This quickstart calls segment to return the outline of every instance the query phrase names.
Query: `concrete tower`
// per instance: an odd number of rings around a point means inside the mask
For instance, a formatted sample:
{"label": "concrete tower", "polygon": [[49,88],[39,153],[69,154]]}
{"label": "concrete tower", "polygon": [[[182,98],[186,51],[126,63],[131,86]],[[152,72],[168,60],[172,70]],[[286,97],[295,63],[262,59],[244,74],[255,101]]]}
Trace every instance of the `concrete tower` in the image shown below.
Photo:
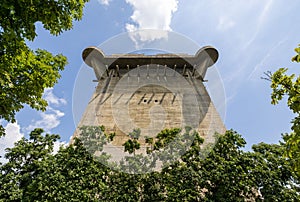
{"label": "concrete tower", "polygon": [[[207,143],[212,142],[212,137],[214,133],[224,133],[225,129],[224,125],[212,102],[210,97],[203,83],[208,67],[212,66],[218,59],[218,51],[212,47],[207,46],[202,48],[194,55],[159,54],[155,55],[134,54],[116,55],[107,56],[99,49],[95,47],[90,47],[85,49],[82,54],[84,62],[94,70],[98,84],[92,97],[77,127],[88,126],[104,125],[107,133],[115,132],[116,136],[112,144],[120,146],[128,139],[127,134],[136,128],[140,128],[143,136],[152,137],[165,128],[183,128],[186,126],[190,126],[198,131],[205,139]],[[78,128],[74,137],[79,135]]]}

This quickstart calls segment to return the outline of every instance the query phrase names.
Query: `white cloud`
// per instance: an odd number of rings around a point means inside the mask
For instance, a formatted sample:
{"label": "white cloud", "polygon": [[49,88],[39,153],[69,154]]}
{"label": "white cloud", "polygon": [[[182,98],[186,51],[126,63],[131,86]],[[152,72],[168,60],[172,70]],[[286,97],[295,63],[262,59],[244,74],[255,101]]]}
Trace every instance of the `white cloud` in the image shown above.
{"label": "white cloud", "polygon": [[27,131],[31,131],[36,128],[41,128],[45,130],[45,132],[50,132],[52,129],[57,127],[60,123],[60,118],[64,116],[65,115],[62,111],[48,107],[46,112],[40,113],[39,112],[41,119],[37,121],[33,121],[33,124],[29,125],[26,129]]}
{"label": "white cloud", "polygon": [[52,104],[57,105],[55,106],[65,105],[67,103],[65,99],[61,98],[58,98],[55,94],[54,96],[53,89],[54,88],[48,88],[46,89],[45,89],[43,97],[48,103],[49,105]]}
{"label": "white cloud", "polygon": [[[19,124],[17,123],[9,123],[3,128],[5,128],[6,134],[5,136],[0,138],[0,162],[2,163],[6,163],[7,161],[8,160],[4,158],[6,152],[5,149],[8,148],[12,148],[14,147],[14,143],[20,140],[24,137],[24,134],[21,133],[21,128]],[[56,141],[55,143],[54,141],[53,154],[56,154],[61,146],[66,148],[67,144],[68,143],[64,142]]]}
{"label": "white cloud", "polygon": [[[25,128],[22,128],[22,132],[30,132],[36,128],[40,128],[44,129],[46,133],[50,133],[52,129],[57,127],[60,123],[60,119],[65,115],[62,111],[56,108],[63,105],[66,105],[67,103],[65,99],[57,97],[53,92],[53,88],[49,88],[45,90],[43,97],[48,103],[48,106],[46,112],[39,112],[40,120],[33,120],[31,125]],[[21,132],[21,126],[17,123],[7,123],[5,127],[6,136],[0,138],[0,156],[4,157],[5,153],[5,148],[9,148],[13,147],[15,142],[19,141],[25,135]],[[54,144],[54,154],[58,151],[60,146],[64,146],[67,144],[64,142],[56,141]],[[3,158],[0,158],[0,162],[4,163],[8,161]],[[0,124],[3,125],[3,121],[0,119]]]}
{"label": "white cloud", "polygon": [[60,147],[66,147],[68,144],[65,142],[56,141],[55,143],[54,141],[53,154],[55,154],[59,151]]}
{"label": "white cloud", "polygon": [[48,88],[47,90],[46,88],[43,97],[48,102],[48,106],[46,112],[39,112],[40,120],[33,120],[31,125],[29,125],[25,130],[29,132],[36,128],[41,128],[45,130],[45,132],[50,133],[52,129],[57,127],[60,123],[60,118],[62,118],[65,114],[60,110],[55,108],[56,106],[56,108],[60,106],[65,105],[68,103],[65,99],[57,97],[53,92],[53,88]]}
{"label": "white cloud", "polygon": [[98,0],[98,1],[100,4],[108,6],[109,4],[112,0]]}
{"label": "white cloud", "polygon": [[5,136],[0,138],[0,155],[2,158],[0,158],[0,162],[5,163],[6,161],[7,160],[3,159],[4,156],[6,152],[5,151],[6,148],[10,148],[14,146],[14,143],[18,141],[24,136],[20,131],[20,126],[17,124],[19,123],[9,123],[4,127],[6,131],[6,135]]}
{"label": "white cloud", "polygon": [[[178,5],[178,0],[126,0],[126,3],[130,4],[133,8],[133,13],[131,17],[132,23],[126,23],[126,31],[133,32],[139,30],[162,30],[171,31],[171,21],[173,13],[177,11]],[[165,32],[162,32],[162,35],[159,34],[159,32],[141,32],[134,36],[137,41],[137,35],[139,40],[144,41],[150,41],[161,38],[165,37]]]}
{"label": "white cloud", "polygon": [[172,15],[177,9],[178,0],[162,0],[164,1],[158,0],[126,0],[126,2],[132,5],[134,10],[133,14],[130,18],[137,24],[136,28],[141,29],[154,29],[171,30],[170,26],[171,22]]}

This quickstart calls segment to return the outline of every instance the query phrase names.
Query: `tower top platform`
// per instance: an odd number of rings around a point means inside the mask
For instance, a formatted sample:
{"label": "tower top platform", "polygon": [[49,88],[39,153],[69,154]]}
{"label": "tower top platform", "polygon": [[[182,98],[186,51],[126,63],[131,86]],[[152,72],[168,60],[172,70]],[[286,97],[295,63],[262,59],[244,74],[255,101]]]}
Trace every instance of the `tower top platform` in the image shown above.
{"label": "tower top platform", "polygon": [[218,51],[214,48],[210,46],[205,46],[198,50],[195,55],[179,54],[158,54],[154,55],[136,54],[123,54],[105,55],[102,50],[96,47],[89,47],[84,50],[82,54],[83,59],[87,65],[93,68],[98,81],[108,76],[111,70],[115,71],[119,77],[123,75],[133,69],[136,68],[147,65],[152,65],[163,66],[171,68],[185,76],[187,71],[193,72],[193,77],[200,78],[203,82],[208,67],[214,65],[218,59]]}
{"label": "tower top platform", "polygon": [[207,66],[211,66],[217,61],[218,57],[218,53],[216,49],[210,46],[205,46],[197,51],[196,55],[178,54],[158,54],[154,55],[136,54],[123,54],[105,55],[102,50],[96,47],[89,47],[84,50],[82,54],[83,59],[88,66],[93,67],[92,60],[96,60],[109,68],[113,68],[118,65],[120,69],[121,68],[127,68],[127,66],[134,67],[145,65],[154,64],[171,67],[178,66],[178,67],[186,65],[187,67],[192,66],[197,66],[204,61],[208,61]]}

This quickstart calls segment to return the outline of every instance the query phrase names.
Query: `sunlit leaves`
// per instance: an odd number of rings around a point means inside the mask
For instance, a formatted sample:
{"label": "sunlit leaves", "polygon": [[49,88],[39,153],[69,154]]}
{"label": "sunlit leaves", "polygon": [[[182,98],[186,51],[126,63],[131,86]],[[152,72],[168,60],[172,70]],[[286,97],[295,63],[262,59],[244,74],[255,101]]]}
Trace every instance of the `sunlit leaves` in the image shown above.
{"label": "sunlit leaves", "polygon": [[14,121],[14,114],[22,108],[24,104],[27,104],[33,108],[40,110],[45,110],[47,103],[42,97],[43,92],[45,88],[53,86],[57,81],[60,76],[59,71],[63,70],[63,69],[66,64],[66,58],[60,55],[54,56],[46,51],[42,50],[37,50],[35,53],[27,49],[16,56],[11,58],[10,60],[0,64],[1,70],[0,69],[2,81],[0,100],[0,118],[4,118],[8,121]]}
{"label": "sunlit leaves", "polygon": [[[35,109],[40,110],[45,110],[47,105],[46,101],[42,97],[44,89],[49,87],[53,87],[60,77],[59,72],[63,70],[67,63],[66,58],[61,55],[54,55],[44,50],[39,50],[33,51],[25,43],[26,40],[34,40],[37,35],[36,28],[36,23],[42,23],[45,29],[49,30],[51,34],[58,35],[63,31],[71,29],[73,24],[73,20],[81,20],[83,7],[87,0],[49,0],[45,1],[29,0],[16,0],[18,1],[3,0],[0,4],[0,96],[0,118],[10,122],[14,122],[16,113],[26,104]],[[2,125],[1,127],[0,136],[4,134]]]}
{"label": "sunlit leaves", "polygon": [[298,54],[292,58],[293,63],[294,62],[298,62],[299,64],[300,60],[300,43],[296,49],[295,47],[295,52]]}
{"label": "sunlit leaves", "polygon": [[16,36],[30,40],[33,40],[36,36],[36,22],[41,22],[44,26],[45,29],[49,30],[51,34],[57,35],[61,33],[62,31],[71,29],[73,24],[72,22],[75,18],[75,20],[80,20],[82,16],[84,4],[88,1],[86,0],[49,0],[45,1],[33,0],[20,0],[16,1],[2,0],[0,7],[0,25],[3,32],[13,32]]}
{"label": "sunlit leaves", "polygon": [[[294,168],[300,177],[300,76],[296,77],[293,73],[292,75],[287,75],[287,68],[281,68],[275,72],[271,76],[271,82],[272,80],[271,87],[273,92],[271,93],[272,104],[276,104],[286,96],[287,96],[287,105],[291,111],[295,114],[295,118],[292,121],[292,126],[291,128],[293,132],[289,135],[283,136],[286,143],[286,156],[291,159],[294,165]],[[300,46],[294,50],[297,54],[291,61],[300,62]]]}

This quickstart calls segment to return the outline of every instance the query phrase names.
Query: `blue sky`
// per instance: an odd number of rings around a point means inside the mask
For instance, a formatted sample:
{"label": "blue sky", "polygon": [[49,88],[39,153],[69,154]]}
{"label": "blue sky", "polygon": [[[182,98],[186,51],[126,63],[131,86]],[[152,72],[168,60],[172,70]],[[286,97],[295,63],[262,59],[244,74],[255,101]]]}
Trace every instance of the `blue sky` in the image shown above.
{"label": "blue sky", "polygon": [[[52,36],[42,28],[42,24],[37,24],[38,36],[34,42],[27,42],[32,49],[40,48],[45,49],[55,54],[61,53],[68,57],[69,64],[61,74],[62,76],[57,85],[52,89],[46,89],[45,98],[50,102],[47,112],[37,112],[26,107],[17,116],[18,123],[12,124],[5,123],[8,135],[0,140],[0,155],[3,154],[3,148],[12,146],[12,143],[28,133],[33,127],[43,127],[49,132],[60,134],[62,142],[68,142],[75,129],[72,112],[72,94],[77,74],[83,64],[81,53],[87,46],[96,46],[121,33],[143,29],[171,30],[192,40],[200,46],[213,45],[219,52],[220,56],[216,66],[223,81],[226,95],[226,116],[224,121],[227,129],[233,129],[241,133],[248,143],[247,150],[253,144],[261,142],[276,143],[281,139],[281,133],[290,132],[290,122],[293,116],[284,103],[274,106],[270,105],[270,83],[260,78],[265,71],[274,71],[280,67],[289,67],[291,73],[299,74],[299,65],[293,63],[289,60],[294,54],[293,50],[299,42],[300,24],[298,17],[299,7],[297,1],[269,0],[252,0],[248,1],[232,0],[228,1],[216,0],[209,1],[198,0],[92,0],[85,6],[83,20],[74,23],[74,28],[56,37]],[[93,73],[85,76],[92,82]]]}

